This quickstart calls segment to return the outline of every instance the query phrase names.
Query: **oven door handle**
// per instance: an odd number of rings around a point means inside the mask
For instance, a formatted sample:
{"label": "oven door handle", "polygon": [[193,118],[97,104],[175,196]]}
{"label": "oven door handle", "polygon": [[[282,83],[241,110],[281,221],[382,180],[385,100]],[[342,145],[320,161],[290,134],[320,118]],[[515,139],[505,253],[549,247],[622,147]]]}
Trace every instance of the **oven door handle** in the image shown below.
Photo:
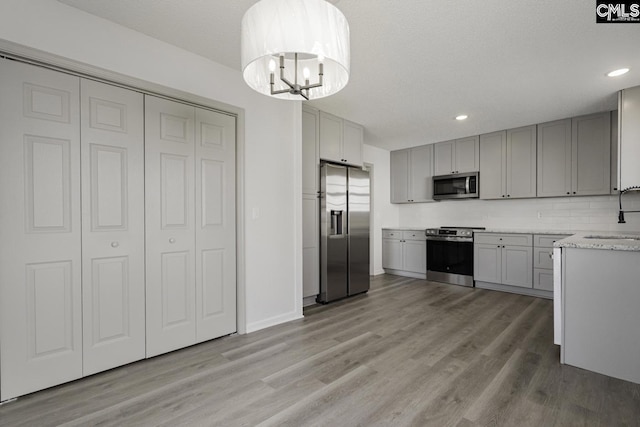
{"label": "oven door handle", "polygon": [[438,236],[427,236],[426,239],[428,241],[439,241],[456,242],[469,243],[473,243],[473,238],[467,237],[458,237]]}

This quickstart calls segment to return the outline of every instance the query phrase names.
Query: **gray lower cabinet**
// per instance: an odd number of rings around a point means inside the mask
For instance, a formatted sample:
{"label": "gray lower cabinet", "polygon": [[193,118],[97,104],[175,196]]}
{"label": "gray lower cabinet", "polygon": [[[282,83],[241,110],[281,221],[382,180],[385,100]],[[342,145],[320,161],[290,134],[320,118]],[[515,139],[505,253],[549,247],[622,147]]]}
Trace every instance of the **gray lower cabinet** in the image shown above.
{"label": "gray lower cabinet", "polygon": [[558,240],[568,237],[568,235],[541,235],[537,234],[533,236],[534,240],[533,265],[533,289],[536,289],[549,292],[553,292],[553,244]]}
{"label": "gray lower cabinet", "polygon": [[391,196],[391,203],[404,203],[425,202],[432,201],[433,149],[433,144],[408,149],[393,151],[390,154]]}
{"label": "gray lower cabinet", "polygon": [[528,126],[520,128],[480,135],[480,198],[485,199],[520,198],[536,197],[536,126]]}
{"label": "gray lower cabinet", "polygon": [[[476,287],[550,298],[554,297],[551,289],[547,290],[546,285],[542,285],[545,289],[535,282],[534,265],[534,238],[532,234],[498,233],[479,232],[474,234],[474,278]],[[542,277],[543,282],[553,277]],[[563,237],[553,235],[556,239]]]}
{"label": "gray lower cabinet", "polygon": [[538,187],[537,192],[537,197],[570,196],[610,194],[612,190],[610,185],[611,181],[611,112],[606,112],[545,123],[538,125],[537,156],[538,161],[537,174]]}
{"label": "gray lower cabinet", "polygon": [[426,238],[423,230],[402,230],[382,229],[383,238],[382,243],[382,265],[386,272],[393,274],[411,277],[426,278]]}

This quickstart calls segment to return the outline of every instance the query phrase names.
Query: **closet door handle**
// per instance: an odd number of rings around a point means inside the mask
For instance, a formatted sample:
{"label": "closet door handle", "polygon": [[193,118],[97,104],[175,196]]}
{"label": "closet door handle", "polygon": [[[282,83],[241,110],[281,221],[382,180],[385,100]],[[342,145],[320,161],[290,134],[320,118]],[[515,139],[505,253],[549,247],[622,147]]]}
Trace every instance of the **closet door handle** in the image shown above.
{"label": "closet door handle", "polygon": [[175,238],[169,238],[169,243],[171,244],[175,243],[176,239],[175,241]]}
{"label": "closet door handle", "polygon": [[119,242],[117,241],[115,241],[111,243],[111,247],[114,248],[120,247],[119,246]]}

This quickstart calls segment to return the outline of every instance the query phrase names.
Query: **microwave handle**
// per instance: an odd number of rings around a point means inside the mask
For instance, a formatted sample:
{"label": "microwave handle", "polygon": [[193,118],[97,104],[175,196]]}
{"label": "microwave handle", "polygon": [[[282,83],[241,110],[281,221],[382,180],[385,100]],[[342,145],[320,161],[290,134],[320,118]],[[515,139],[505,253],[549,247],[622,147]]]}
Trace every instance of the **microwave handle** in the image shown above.
{"label": "microwave handle", "polygon": [[466,194],[470,194],[470,183],[471,177],[469,176],[467,176],[465,180],[465,186]]}

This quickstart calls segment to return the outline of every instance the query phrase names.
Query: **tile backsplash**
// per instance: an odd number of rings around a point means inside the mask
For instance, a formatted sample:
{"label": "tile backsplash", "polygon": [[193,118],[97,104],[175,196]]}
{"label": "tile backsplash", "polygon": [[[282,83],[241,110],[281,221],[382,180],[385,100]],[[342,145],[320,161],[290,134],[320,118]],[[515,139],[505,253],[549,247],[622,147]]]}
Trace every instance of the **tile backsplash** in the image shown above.
{"label": "tile backsplash", "polygon": [[[562,230],[583,231],[625,231],[640,232],[640,213],[625,213],[626,224],[618,224],[618,195],[615,196],[604,196],[495,200],[461,200],[399,205],[399,226],[417,227],[422,228],[444,226],[480,226],[492,229]],[[622,195],[622,206],[625,211],[640,210],[640,192],[633,192]]]}

